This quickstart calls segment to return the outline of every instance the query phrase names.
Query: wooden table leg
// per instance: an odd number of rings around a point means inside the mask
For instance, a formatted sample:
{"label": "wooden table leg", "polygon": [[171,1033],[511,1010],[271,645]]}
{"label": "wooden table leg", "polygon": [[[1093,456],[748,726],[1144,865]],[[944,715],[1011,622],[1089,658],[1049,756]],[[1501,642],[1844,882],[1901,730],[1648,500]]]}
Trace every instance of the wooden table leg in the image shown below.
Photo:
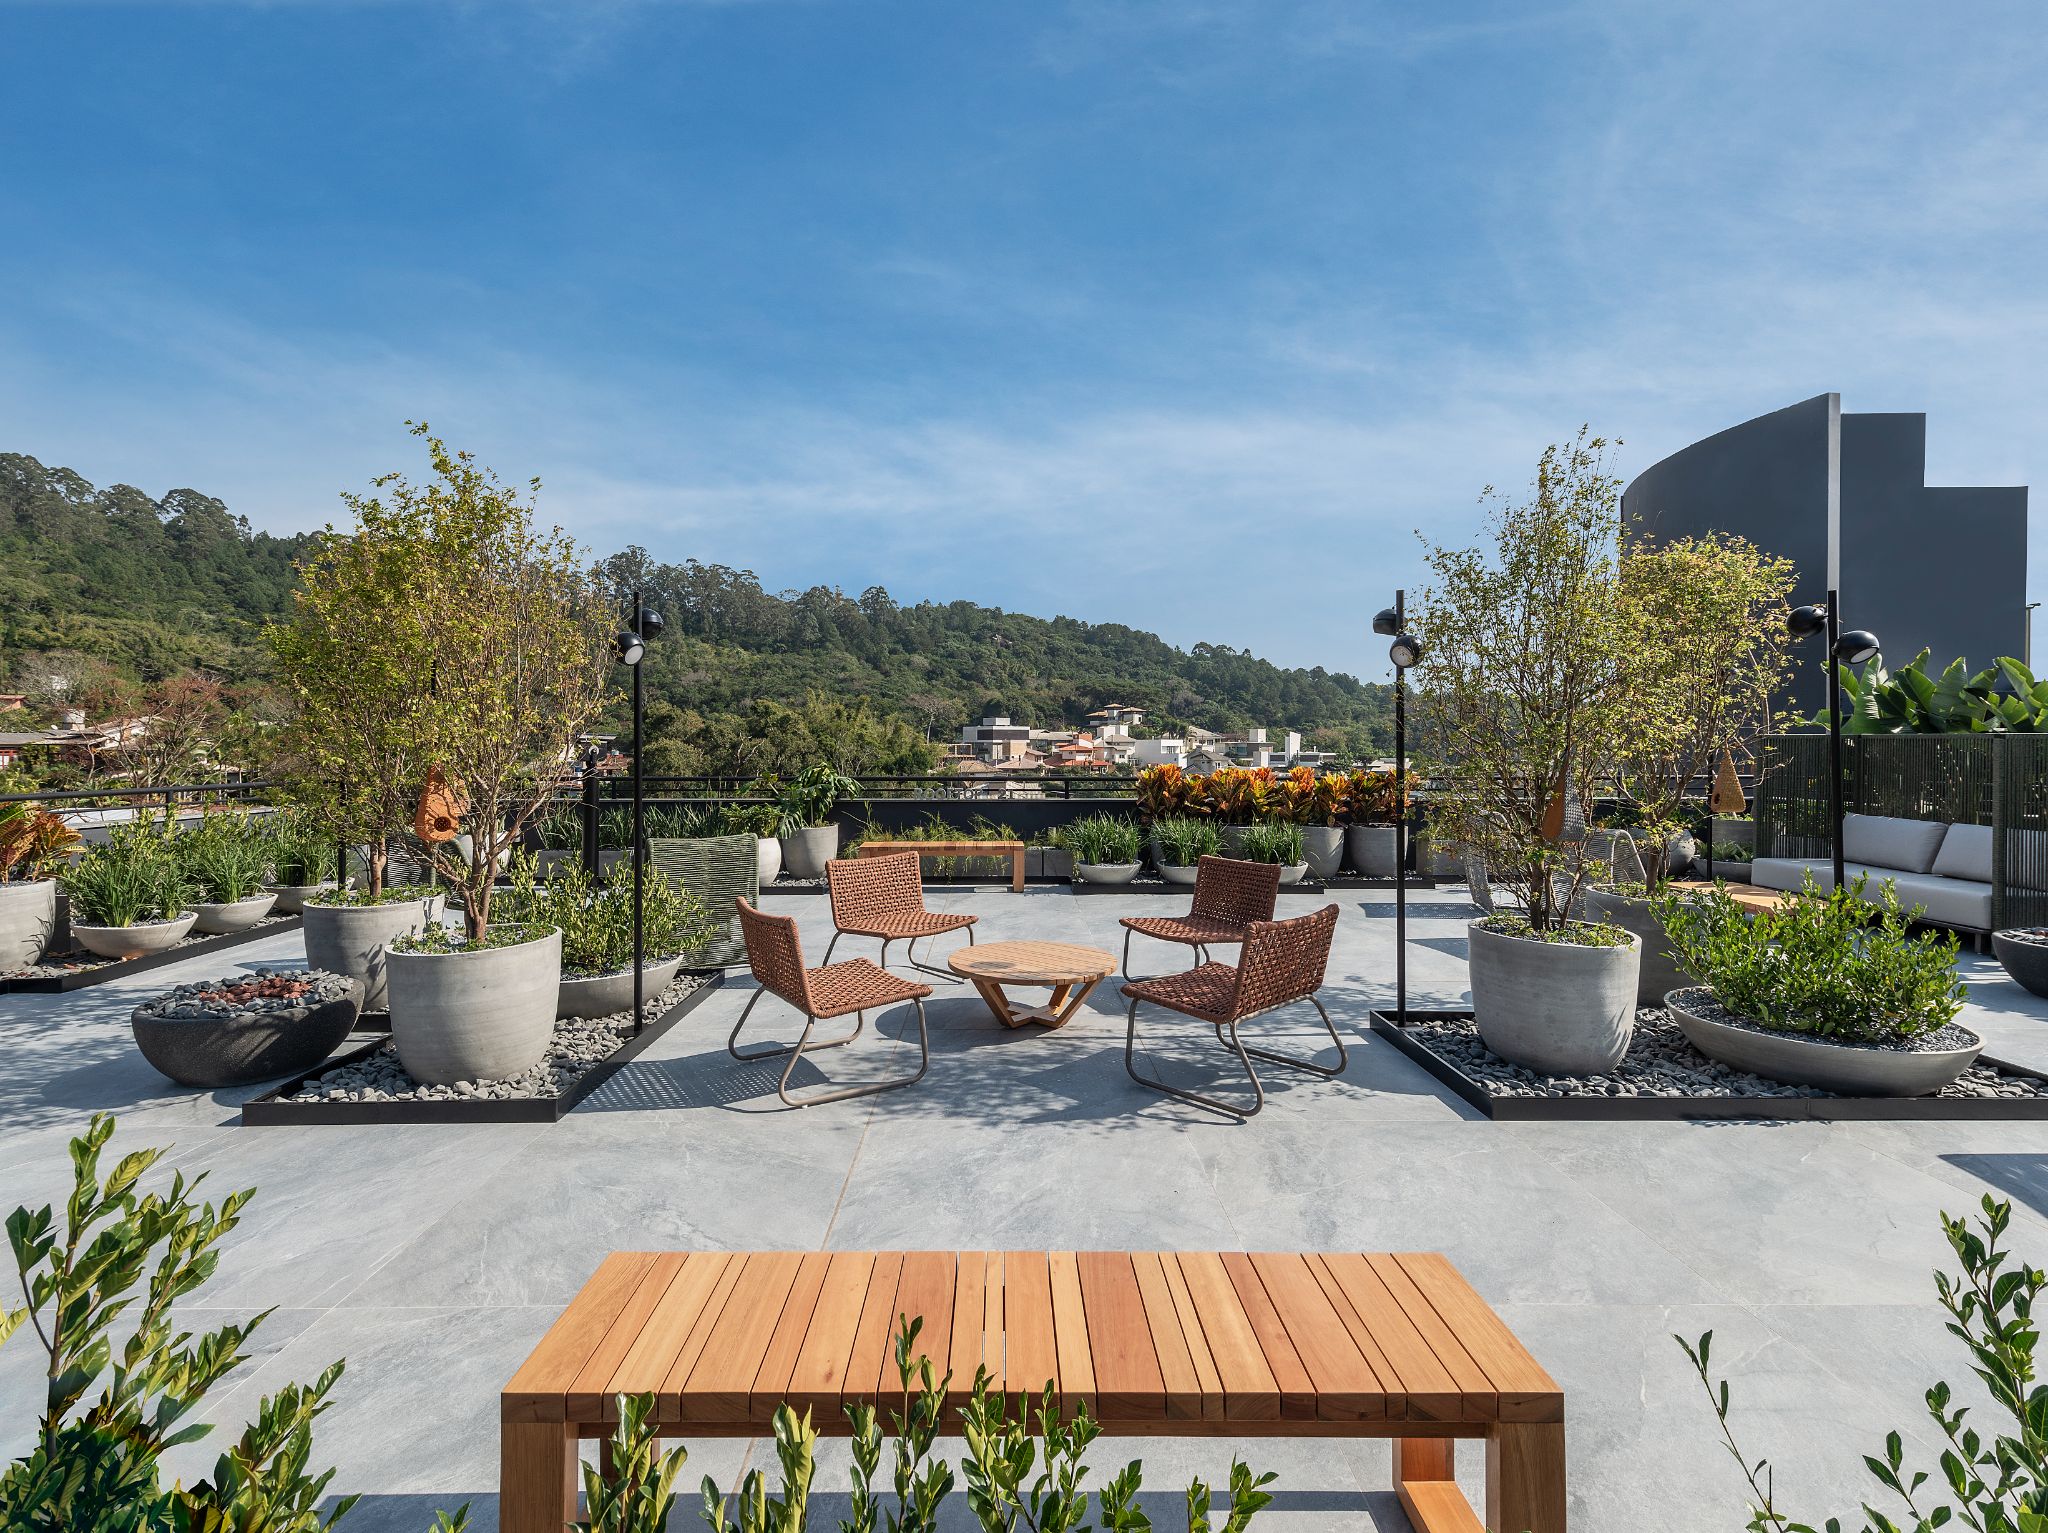
{"label": "wooden table leg", "polygon": [[1025,853],[1021,850],[1011,853],[1012,865],[1012,892],[1023,892],[1025,885]]}
{"label": "wooden table leg", "polygon": [[1394,1487],[1412,1526],[1419,1533],[1482,1533],[1481,1524],[1454,1480],[1454,1440],[1449,1438],[1396,1439],[1393,1444]]}
{"label": "wooden table leg", "polygon": [[1050,1008],[1056,1015],[1056,1020],[1049,1025],[1056,1027],[1063,1026],[1080,1008],[1099,981],[1091,980],[1077,987],[1062,987],[1055,991]]}
{"label": "wooden table leg", "polygon": [[992,982],[979,978],[973,978],[972,982],[996,1018],[1006,1027],[1015,1028],[1022,1026],[1023,1022],[1013,1014],[1007,998],[999,986]]}
{"label": "wooden table leg", "polygon": [[1521,1529],[1531,1533],[1563,1533],[1566,1527],[1565,1430],[1563,1423],[1497,1423],[1490,1428],[1487,1439],[1486,1492],[1486,1527],[1494,1529]]}
{"label": "wooden table leg", "polygon": [[501,1533],[559,1533],[578,1516],[579,1443],[573,1425],[560,1422],[533,1423],[503,1422],[501,1426],[501,1456],[498,1525]]}

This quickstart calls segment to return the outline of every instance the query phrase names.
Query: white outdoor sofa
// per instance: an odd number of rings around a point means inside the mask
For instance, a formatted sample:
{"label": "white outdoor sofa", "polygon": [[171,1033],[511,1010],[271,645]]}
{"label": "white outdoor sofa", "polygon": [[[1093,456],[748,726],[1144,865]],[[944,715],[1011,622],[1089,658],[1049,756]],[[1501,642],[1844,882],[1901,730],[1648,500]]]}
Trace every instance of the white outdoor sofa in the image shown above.
{"label": "white outdoor sofa", "polygon": [[[1881,899],[1881,884],[1890,882],[1904,908],[1921,907],[1921,919],[1980,936],[1993,930],[1993,827],[1853,814],[1845,815],[1843,838],[1846,877],[1852,882],[1860,873],[1869,875],[1862,897],[1875,903]],[[1753,885],[1779,890],[1799,891],[1808,872],[1823,893],[1833,889],[1832,858],[1756,858],[1751,871]]]}

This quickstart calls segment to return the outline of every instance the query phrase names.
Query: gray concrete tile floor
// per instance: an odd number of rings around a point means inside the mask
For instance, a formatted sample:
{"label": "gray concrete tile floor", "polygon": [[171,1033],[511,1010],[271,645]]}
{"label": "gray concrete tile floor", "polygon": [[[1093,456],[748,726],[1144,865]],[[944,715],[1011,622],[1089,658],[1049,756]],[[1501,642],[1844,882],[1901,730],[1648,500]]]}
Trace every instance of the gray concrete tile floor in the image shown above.
{"label": "gray concrete tile floor", "polygon": [[[1803,1516],[1851,1512],[1868,1490],[1860,1460],[1895,1425],[1924,1446],[1920,1392],[1936,1377],[1968,1381],[1959,1348],[1943,1333],[1930,1273],[1948,1257],[1935,1218],[1994,1192],[2016,1199],[2016,1244],[2034,1262],[2048,1261],[2048,1124],[1490,1124],[1366,1031],[1367,1011],[1391,999],[1393,925],[1389,896],[1348,895],[1325,994],[1351,1055],[1346,1074],[1329,1082],[1269,1069],[1265,1113],[1238,1125],[1139,1089],[1123,1074],[1123,1015],[1110,984],[1061,1032],[1001,1030],[973,994],[942,985],[930,1004],[931,1073],[910,1090],[791,1113],[774,1098],[775,1067],[732,1062],[722,1045],[751,987],[738,979],[558,1126],[241,1128],[238,1092],[190,1093],[155,1077],[132,1048],[125,1017],[139,996],[178,980],[300,956],[293,936],[66,996],[0,996],[0,1208],[60,1198],[69,1180],[64,1143],[96,1109],[120,1114],[119,1147],[167,1143],[171,1165],[258,1193],[188,1323],[277,1307],[209,1413],[231,1431],[265,1390],[346,1356],[349,1368],[319,1438],[337,1488],[366,1493],[350,1525],[364,1533],[425,1528],[433,1508],[472,1500],[480,1528],[494,1513],[496,1391],[606,1250],[629,1248],[1007,1247],[1441,1249],[1459,1264],[1567,1389],[1572,1526],[1587,1533],[1739,1526],[1742,1489],[1673,1336],[1714,1328],[1748,1448],[1775,1458],[1782,1501]],[[1243,1444],[1248,1460],[1282,1472],[1270,1528],[1402,1527],[1383,1444]],[[983,941],[1016,935],[1114,945],[1118,915],[1169,908],[1148,898],[934,888],[930,902],[979,914]],[[1992,961],[1965,953],[1972,1022],[2004,1057],[2048,1067],[2048,1004],[2017,990]],[[1417,896],[1409,957],[1413,1005],[1464,1002],[1463,899],[1442,890]],[[1186,1477],[1225,1471],[1232,1444],[1158,1440],[1101,1444],[1097,1475],[1141,1453],[1161,1527],[1173,1527]],[[908,1013],[890,1014],[855,1045],[800,1067],[798,1085],[894,1074],[915,1057]],[[1144,1062],[1175,1080],[1228,1089],[1228,1070],[1200,1029],[1162,1018],[1147,1026]],[[31,1344],[0,1347],[0,1454],[18,1452],[30,1435],[40,1387]],[[758,1448],[694,1443],[689,1473],[733,1480]],[[826,1451],[817,1510],[825,1527],[844,1509],[844,1447]],[[821,954],[830,926],[822,898],[774,898]],[[1267,1024],[1282,1048],[1313,1049],[1319,1036],[1309,1014]],[[179,1452],[181,1473],[204,1472],[220,1438]],[[1140,944],[1138,968],[1168,968],[1183,955]],[[1462,1452],[1460,1474],[1477,1494],[1482,1454]],[[787,1020],[770,1002],[756,1011],[766,1037]]]}

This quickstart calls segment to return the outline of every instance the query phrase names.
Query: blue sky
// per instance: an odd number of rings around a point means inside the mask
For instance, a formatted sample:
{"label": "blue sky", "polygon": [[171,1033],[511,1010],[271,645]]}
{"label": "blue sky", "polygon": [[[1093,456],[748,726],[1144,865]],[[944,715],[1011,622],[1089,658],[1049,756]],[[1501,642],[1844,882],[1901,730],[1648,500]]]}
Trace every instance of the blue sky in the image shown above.
{"label": "blue sky", "polygon": [[1625,474],[1720,427],[1832,387],[1848,409],[1929,411],[1931,477],[1951,483],[2048,482],[2048,35],[2037,4],[1687,3],[1416,5],[1230,0],[432,4],[0,4],[0,446],[156,492],[190,484],[274,530],[318,525],[338,513],[337,492],[417,459],[400,423],[421,415],[511,478],[542,477],[545,509],[591,544],[754,567],[771,587],[826,583],[1121,622],[1372,676],[1386,668],[1366,625],[1393,585],[1418,576],[1414,529],[1462,540],[1484,483],[1522,484],[1540,448],[1586,422],[1617,438]]}

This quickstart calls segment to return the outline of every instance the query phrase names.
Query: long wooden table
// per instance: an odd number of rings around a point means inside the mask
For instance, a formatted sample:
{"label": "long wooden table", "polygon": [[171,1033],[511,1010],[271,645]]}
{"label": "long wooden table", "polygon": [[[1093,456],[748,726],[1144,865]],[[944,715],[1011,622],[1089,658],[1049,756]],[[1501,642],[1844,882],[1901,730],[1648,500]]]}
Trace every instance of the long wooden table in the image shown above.
{"label": "long wooden table", "polygon": [[1010,840],[973,841],[969,840],[947,841],[870,839],[862,842],[858,854],[863,857],[914,851],[921,856],[960,857],[1009,857],[1011,862],[1011,888],[1021,893],[1025,886],[1025,842]]}
{"label": "long wooden table", "polygon": [[609,1434],[619,1394],[655,1393],[658,1419],[670,1436],[763,1436],[778,1404],[811,1410],[820,1434],[844,1434],[843,1405],[899,1397],[892,1348],[899,1314],[924,1319],[919,1345],[942,1377],[950,1367],[949,1408],[965,1403],[979,1367],[1010,1397],[1037,1397],[1050,1382],[1067,1413],[1084,1403],[1109,1435],[1142,1436],[1395,1438],[1395,1485],[1415,1527],[1434,1533],[1476,1533],[1481,1526],[1453,1479],[1453,1440],[1486,1441],[1485,1527],[1522,1533],[1562,1533],[1565,1523],[1563,1392],[1449,1262],[1437,1253],[785,1252],[612,1253],[502,1391],[500,1517],[502,1533],[556,1533],[577,1515],[577,1440]]}

